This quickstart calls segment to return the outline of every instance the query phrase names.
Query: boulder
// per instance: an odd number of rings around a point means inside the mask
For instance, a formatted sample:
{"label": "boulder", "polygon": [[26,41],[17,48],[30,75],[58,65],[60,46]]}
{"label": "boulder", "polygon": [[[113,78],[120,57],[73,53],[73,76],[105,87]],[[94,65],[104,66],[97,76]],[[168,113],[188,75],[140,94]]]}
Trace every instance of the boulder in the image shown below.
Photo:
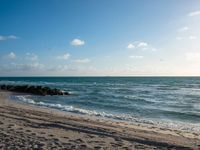
{"label": "boulder", "polygon": [[69,95],[69,93],[64,91],[62,91],[58,89],[54,88],[55,89],[52,89],[48,87],[39,86],[23,85],[8,85],[2,84],[4,85],[0,85],[0,89],[3,90],[11,91],[16,92],[24,93],[28,93],[36,95],[44,95],[42,96],[49,95]]}

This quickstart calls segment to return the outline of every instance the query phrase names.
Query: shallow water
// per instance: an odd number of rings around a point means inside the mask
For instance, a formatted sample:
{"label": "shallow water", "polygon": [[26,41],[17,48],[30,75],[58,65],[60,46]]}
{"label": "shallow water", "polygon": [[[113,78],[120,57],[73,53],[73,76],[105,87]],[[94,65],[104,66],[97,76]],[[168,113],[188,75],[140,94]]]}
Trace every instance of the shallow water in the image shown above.
{"label": "shallow water", "polygon": [[48,86],[52,88],[57,88],[71,92],[71,96],[47,96],[21,95],[13,96],[12,99],[23,102],[46,107],[49,107],[60,110],[70,112],[95,116],[99,116],[124,121],[154,124],[164,127],[171,128],[177,128],[196,132],[200,132],[200,78],[196,77],[36,77],[24,77],[18,78],[12,77],[14,78],[0,78],[0,84],[20,84],[41,85]]}

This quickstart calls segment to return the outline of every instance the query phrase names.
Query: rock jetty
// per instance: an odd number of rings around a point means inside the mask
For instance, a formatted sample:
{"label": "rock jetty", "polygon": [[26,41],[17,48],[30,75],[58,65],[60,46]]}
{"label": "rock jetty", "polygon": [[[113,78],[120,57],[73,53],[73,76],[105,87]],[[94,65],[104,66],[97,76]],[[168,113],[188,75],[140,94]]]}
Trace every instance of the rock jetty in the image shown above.
{"label": "rock jetty", "polygon": [[0,85],[0,90],[5,90],[14,92],[27,93],[33,94],[36,95],[43,95],[41,96],[50,95],[69,95],[69,92],[62,91],[58,89],[54,88],[55,89],[48,88],[50,87],[41,86],[25,85],[7,85],[3,84],[5,85]]}

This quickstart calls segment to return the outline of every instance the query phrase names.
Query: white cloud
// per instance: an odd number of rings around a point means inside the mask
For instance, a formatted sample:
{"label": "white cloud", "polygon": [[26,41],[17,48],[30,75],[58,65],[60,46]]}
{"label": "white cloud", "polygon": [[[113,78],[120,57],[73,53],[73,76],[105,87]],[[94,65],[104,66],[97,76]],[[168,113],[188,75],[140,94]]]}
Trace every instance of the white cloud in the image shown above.
{"label": "white cloud", "polygon": [[65,63],[65,65],[51,66],[52,67],[47,69],[51,71],[56,71],[57,73],[57,71],[61,72],[59,71],[63,72],[69,70],[68,64],[67,66]]}
{"label": "white cloud", "polygon": [[8,73],[12,72],[16,72],[16,70],[19,74],[19,72],[34,71],[44,70],[45,67],[46,66],[37,62],[34,63],[20,64],[15,63],[0,65],[0,70],[2,70],[4,72],[10,72]]}
{"label": "white cloud", "polygon": [[194,40],[198,38],[195,36],[189,36],[189,37],[190,40]]}
{"label": "white cloud", "polygon": [[177,40],[183,40],[185,38],[183,37],[176,37]]}
{"label": "white cloud", "polygon": [[134,49],[135,47],[135,45],[134,45],[130,43],[131,44],[128,44],[127,48],[130,49]]}
{"label": "white cloud", "polygon": [[10,35],[6,37],[9,39],[17,39],[20,38],[14,35]]}
{"label": "white cloud", "polygon": [[189,61],[200,61],[200,52],[187,52],[189,53],[185,53],[186,60]]}
{"label": "white cloud", "polygon": [[33,53],[26,53],[26,58],[27,60],[36,61],[38,60],[38,56]]}
{"label": "white cloud", "polygon": [[189,40],[187,39],[191,40],[194,40],[198,38],[195,36],[190,36],[188,37],[176,37],[177,40]]}
{"label": "white cloud", "polygon": [[154,52],[158,50],[158,49],[152,47],[150,48],[152,52],[153,50]]}
{"label": "white cloud", "polygon": [[80,46],[85,44],[86,43],[82,40],[78,39],[75,39],[71,41],[71,45],[76,46]]}
{"label": "white cloud", "polygon": [[144,56],[136,55],[131,55],[130,58],[135,59],[142,59],[143,57]]}
{"label": "white cloud", "polygon": [[145,42],[139,42],[137,46],[138,47],[143,47],[143,48],[148,46],[149,45]]}
{"label": "white cloud", "polygon": [[178,32],[182,32],[190,30],[188,29],[190,28],[186,26],[181,28],[180,29],[179,27]]}
{"label": "white cloud", "polygon": [[187,15],[190,16],[191,16],[191,17],[200,15],[200,11],[193,11],[195,12],[191,12]]}
{"label": "white cloud", "polygon": [[16,54],[14,52],[10,52],[7,56],[8,59],[15,59],[16,58]]}
{"label": "white cloud", "polygon": [[22,64],[18,65],[19,69],[24,70],[37,70],[45,68],[44,67],[44,65],[39,63],[40,62],[34,62],[36,63],[26,64]]}
{"label": "white cloud", "polygon": [[3,36],[0,35],[0,41],[3,41],[11,39],[17,39],[20,38],[14,35],[4,36]]}
{"label": "white cloud", "polygon": [[90,61],[90,59],[86,58],[84,59],[80,59],[74,60],[74,62],[79,63],[89,63]]}
{"label": "white cloud", "polygon": [[0,41],[7,39],[6,38],[2,36],[0,36]]}
{"label": "white cloud", "polygon": [[65,54],[61,56],[57,56],[57,59],[64,60],[68,60],[70,56],[70,54],[69,53],[65,53]]}
{"label": "white cloud", "polygon": [[146,42],[142,41],[136,41],[132,43],[131,43],[126,47],[129,49],[134,49],[135,48],[143,50],[157,51],[157,49],[153,47]]}

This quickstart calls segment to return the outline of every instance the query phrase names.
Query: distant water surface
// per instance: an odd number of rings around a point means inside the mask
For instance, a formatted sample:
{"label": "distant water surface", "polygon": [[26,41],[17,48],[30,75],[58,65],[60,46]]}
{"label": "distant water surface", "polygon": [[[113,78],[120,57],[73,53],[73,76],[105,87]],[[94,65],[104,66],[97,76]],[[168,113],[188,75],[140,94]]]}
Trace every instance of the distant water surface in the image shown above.
{"label": "distant water surface", "polygon": [[123,121],[141,123],[154,124],[168,128],[179,128],[179,129],[192,131],[200,133],[200,77],[0,77],[0,84],[20,84],[39,85],[48,86],[52,88],[57,88],[71,92],[71,96],[47,96],[21,95],[13,96],[11,99],[35,105],[57,109],[63,111],[87,115],[103,117]]}

